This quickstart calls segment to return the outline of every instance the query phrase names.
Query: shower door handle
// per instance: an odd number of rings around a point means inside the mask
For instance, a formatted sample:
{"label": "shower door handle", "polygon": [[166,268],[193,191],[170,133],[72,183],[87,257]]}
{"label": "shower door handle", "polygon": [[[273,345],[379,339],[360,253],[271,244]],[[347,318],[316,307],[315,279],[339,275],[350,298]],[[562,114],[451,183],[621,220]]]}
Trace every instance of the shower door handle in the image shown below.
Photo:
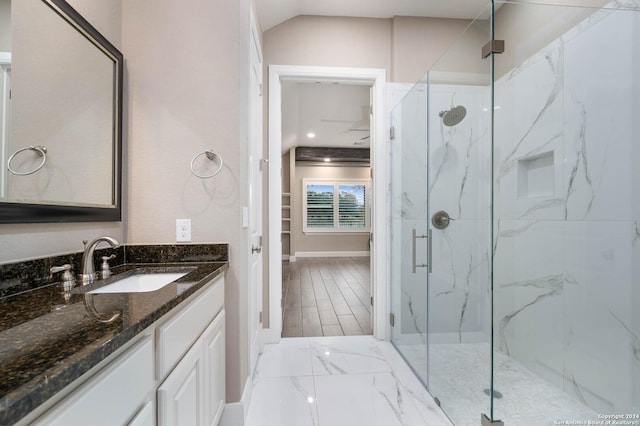
{"label": "shower door handle", "polygon": [[[418,267],[423,268],[428,268],[428,272],[432,272],[431,259],[431,230],[429,230],[427,235],[418,235],[415,228],[412,231],[412,273],[416,273]],[[428,262],[425,264],[417,264],[416,253],[417,239],[428,239]]]}
{"label": "shower door handle", "polygon": [[427,262],[428,268],[428,273],[432,273],[433,260],[432,253],[433,252],[432,247],[433,247],[432,242],[433,241],[432,234],[432,230],[430,229],[429,228],[427,236],[428,242],[428,264]]}

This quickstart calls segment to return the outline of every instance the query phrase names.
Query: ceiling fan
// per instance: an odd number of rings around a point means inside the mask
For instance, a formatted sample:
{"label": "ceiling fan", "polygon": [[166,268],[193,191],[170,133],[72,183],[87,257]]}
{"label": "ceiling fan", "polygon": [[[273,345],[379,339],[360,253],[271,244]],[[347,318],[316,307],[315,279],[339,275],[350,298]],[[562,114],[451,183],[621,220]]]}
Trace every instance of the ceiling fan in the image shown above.
{"label": "ceiling fan", "polygon": [[354,142],[354,145],[366,145],[366,140],[370,139],[370,123],[369,119],[370,105],[360,105],[361,112],[361,119],[356,121],[352,120],[340,119],[320,119],[321,122],[334,123],[347,123],[351,125],[349,128],[341,133],[363,132],[368,133]]}

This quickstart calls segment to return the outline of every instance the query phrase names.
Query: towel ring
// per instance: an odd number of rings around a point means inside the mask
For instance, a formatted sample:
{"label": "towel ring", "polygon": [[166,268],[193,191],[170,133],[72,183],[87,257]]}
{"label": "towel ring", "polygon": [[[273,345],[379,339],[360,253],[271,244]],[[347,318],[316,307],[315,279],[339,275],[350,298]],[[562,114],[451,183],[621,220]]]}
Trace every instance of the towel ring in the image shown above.
{"label": "towel ring", "polygon": [[[10,156],[7,163],[7,167],[10,172],[15,175],[22,176],[30,175],[38,171],[45,165],[47,157],[46,158],[47,148],[44,146],[30,146],[19,149]],[[16,171],[11,167],[11,163],[15,156],[20,153],[28,150],[32,150],[37,152],[38,156],[42,157],[42,161],[34,170],[26,172],[20,172]]]}
{"label": "towel ring", "polygon": [[[222,170],[223,164],[223,160],[221,156],[211,150],[206,150],[196,155],[192,160],[190,168],[193,175],[199,178],[205,179],[213,177],[217,175]],[[219,167],[212,173],[208,175],[201,175],[195,172],[194,168],[194,164],[197,159],[202,155],[206,155],[209,160],[214,161],[217,156],[219,163]]]}

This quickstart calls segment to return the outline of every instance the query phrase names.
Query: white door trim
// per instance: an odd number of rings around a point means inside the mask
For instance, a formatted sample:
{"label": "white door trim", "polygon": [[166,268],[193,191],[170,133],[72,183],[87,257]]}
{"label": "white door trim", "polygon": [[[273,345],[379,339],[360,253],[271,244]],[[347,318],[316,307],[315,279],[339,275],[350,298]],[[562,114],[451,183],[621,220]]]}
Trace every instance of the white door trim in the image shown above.
{"label": "white door trim", "polygon": [[281,81],[329,81],[372,86],[373,119],[371,125],[371,162],[373,170],[373,219],[372,224],[374,237],[372,250],[373,256],[372,284],[374,289],[373,330],[375,338],[388,340],[388,329],[387,325],[389,292],[387,263],[388,255],[388,203],[387,196],[388,156],[386,132],[385,95],[386,73],[384,69],[300,66],[269,65],[269,130],[268,134],[269,156],[269,179],[268,188],[269,210],[268,220],[269,232],[268,254],[269,262],[269,328],[264,330],[264,343],[277,343],[280,339],[282,328],[282,255],[282,242],[280,237],[282,228],[281,195],[282,190],[281,175],[281,145],[282,139],[281,118]]}
{"label": "white door trim", "polygon": [[[250,6],[249,68],[249,118],[248,175],[249,183],[248,206],[249,225],[247,235],[248,241],[247,248],[251,247],[251,252],[248,256],[248,319],[249,375],[252,376],[257,364],[258,355],[262,350],[262,320],[260,319],[263,303],[262,287],[264,278],[262,274],[264,257],[262,253],[263,217],[263,196],[262,191],[264,175],[262,171],[263,145],[263,68],[263,54],[258,31],[253,15],[253,11]],[[259,247],[260,251],[254,253],[253,247]]]}

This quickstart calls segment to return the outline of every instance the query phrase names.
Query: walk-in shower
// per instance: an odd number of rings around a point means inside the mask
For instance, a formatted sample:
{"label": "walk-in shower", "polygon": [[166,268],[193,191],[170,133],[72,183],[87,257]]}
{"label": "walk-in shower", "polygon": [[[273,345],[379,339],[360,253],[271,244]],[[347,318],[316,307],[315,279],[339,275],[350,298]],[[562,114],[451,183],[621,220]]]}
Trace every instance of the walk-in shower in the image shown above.
{"label": "walk-in shower", "polygon": [[[640,1],[623,0],[597,8],[514,2],[492,2],[411,90],[390,84],[391,89],[405,94],[390,114],[395,136],[391,148],[391,340],[454,423],[463,426],[485,424],[525,425],[596,424],[621,414],[628,423],[640,425],[640,167],[640,145],[633,142],[640,133],[640,49]],[[482,58],[491,40],[504,40],[505,52]],[[439,213],[455,219],[442,228],[434,225],[430,218]]]}

